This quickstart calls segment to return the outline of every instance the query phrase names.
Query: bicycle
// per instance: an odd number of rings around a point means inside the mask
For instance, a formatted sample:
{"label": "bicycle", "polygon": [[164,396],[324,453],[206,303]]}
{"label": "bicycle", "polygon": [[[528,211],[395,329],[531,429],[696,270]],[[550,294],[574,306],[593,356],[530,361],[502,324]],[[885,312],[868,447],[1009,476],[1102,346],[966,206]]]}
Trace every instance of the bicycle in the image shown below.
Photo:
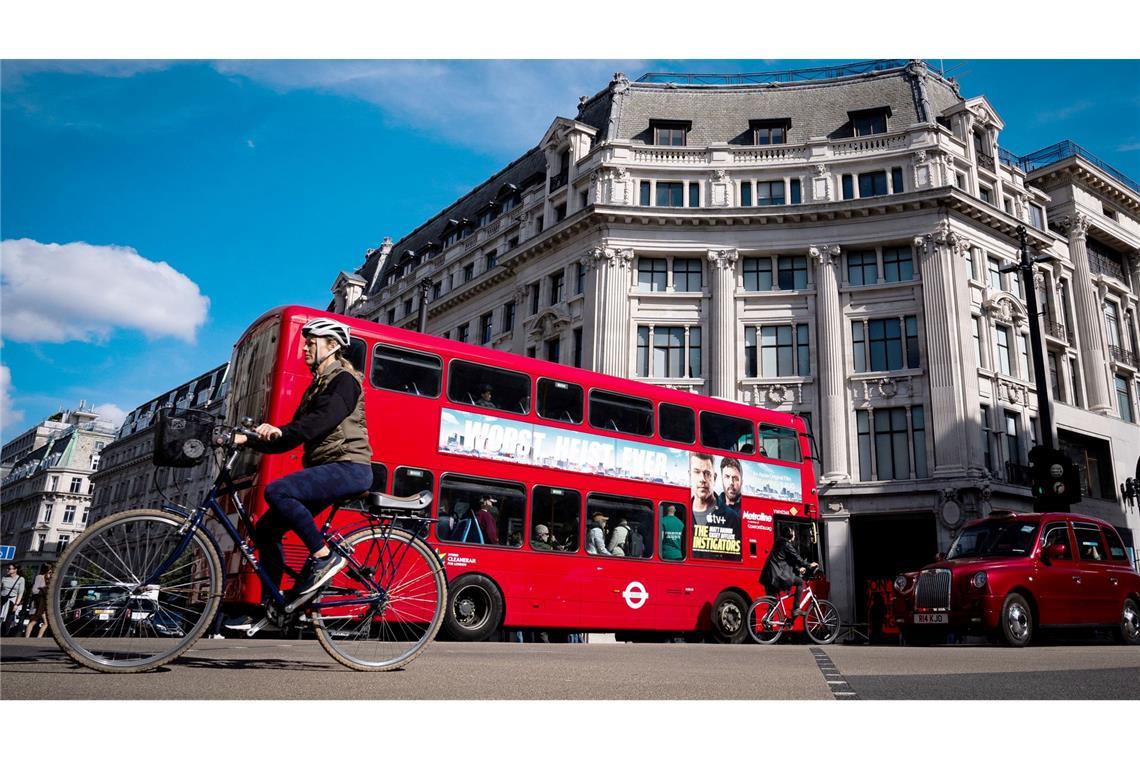
{"label": "bicycle", "polygon": [[[199,506],[192,510],[176,505],[123,511],[101,519],[83,532],[61,555],[47,596],[52,635],[67,655],[81,665],[103,672],[134,673],[156,669],[187,651],[214,621],[222,597],[224,577],[218,540],[205,527],[206,518],[212,514],[259,577],[269,597],[265,618],[246,632],[250,637],[269,624],[286,631],[309,625],[328,654],[348,668],[365,671],[385,671],[404,666],[417,657],[438,632],[446,606],[447,584],[440,556],[422,539],[432,519],[422,515],[432,498],[428,490],[402,499],[373,491],[333,503],[320,535],[348,563],[322,590],[290,600],[269,578],[217,498],[229,494],[247,536],[253,536],[253,525],[230,474],[241,450],[233,444],[234,432],[256,437],[251,418],[235,428],[217,424],[212,416],[191,410],[161,415],[156,432],[156,464],[165,424],[179,429],[167,435],[196,463],[210,446],[222,451],[224,465]],[[335,514],[349,505],[362,509],[360,521],[341,531],[329,531]]]}
{"label": "bicycle", "polygon": [[[795,593],[789,591],[777,597],[765,596],[756,600],[749,609],[747,616],[748,631],[754,641],[763,644],[775,643],[785,631],[793,629],[796,618],[791,616],[787,608]],[[841,622],[838,611],[833,604],[816,596],[809,585],[805,584],[798,607],[806,612],[803,617],[805,634],[816,644],[829,644],[835,641],[840,632]],[[818,577],[822,579],[822,573],[809,572],[804,575],[805,580]]]}

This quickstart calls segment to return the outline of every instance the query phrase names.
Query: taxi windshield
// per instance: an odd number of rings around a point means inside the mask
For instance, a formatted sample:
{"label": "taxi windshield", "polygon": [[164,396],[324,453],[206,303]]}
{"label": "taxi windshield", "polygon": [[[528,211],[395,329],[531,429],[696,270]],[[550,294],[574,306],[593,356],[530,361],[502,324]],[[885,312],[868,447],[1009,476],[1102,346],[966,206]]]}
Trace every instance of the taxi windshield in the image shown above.
{"label": "taxi windshield", "polygon": [[947,559],[958,559],[970,557],[999,556],[1028,556],[1033,549],[1038,528],[1037,523],[1023,522],[1004,523],[985,523],[965,528],[955,541],[947,555]]}

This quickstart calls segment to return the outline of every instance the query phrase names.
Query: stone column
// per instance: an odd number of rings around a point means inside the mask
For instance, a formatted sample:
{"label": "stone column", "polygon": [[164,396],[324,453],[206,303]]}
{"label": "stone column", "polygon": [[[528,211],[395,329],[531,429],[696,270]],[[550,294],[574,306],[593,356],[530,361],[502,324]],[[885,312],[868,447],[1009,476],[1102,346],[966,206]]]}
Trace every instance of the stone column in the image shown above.
{"label": "stone column", "polygon": [[737,401],[736,355],[735,264],[738,258],[738,251],[734,249],[708,250],[707,257],[710,265],[711,299],[708,321],[711,334],[709,351],[708,372],[710,395]]}
{"label": "stone column", "polygon": [[1069,254],[1075,270],[1072,282],[1076,323],[1075,327],[1080,339],[1082,363],[1086,374],[1086,403],[1090,411],[1103,414],[1111,412],[1112,406],[1108,383],[1108,358],[1104,336],[1103,315],[1100,301],[1093,286],[1086,244],[1086,235],[1089,224],[1089,218],[1080,212],[1061,220],[1069,238]]}
{"label": "stone column", "polygon": [[980,474],[983,467],[979,443],[980,431],[977,418],[978,392],[976,365],[973,355],[970,297],[962,260],[970,255],[968,242],[951,230],[949,222],[944,220],[936,231],[913,239],[920,265],[926,344],[925,368],[930,390],[928,428],[933,434],[934,465],[930,474],[936,477]]}
{"label": "stone column", "polygon": [[844,359],[844,335],[836,269],[839,265],[840,245],[820,245],[809,248],[809,255],[817,261],[816,277],[818,332],[817,376],[819,380],[820,401],[822,417],[819,429],[822,433],[823,474],[822,479],[826,481],[849,480],[847,451],[849,421],[853,416],[849,411],[845,387],[846,369]]}
{"label": "stone column", "polygon": [[592,263],[595,306],[592,312],[594,329],[592,342],[594,370],[619,377],[628,377],[630,356],[628,346],[630,322],[629,290],[631,266],[634,256],[633,250],[599,247],[591,250],[587,255],[587,261]]}

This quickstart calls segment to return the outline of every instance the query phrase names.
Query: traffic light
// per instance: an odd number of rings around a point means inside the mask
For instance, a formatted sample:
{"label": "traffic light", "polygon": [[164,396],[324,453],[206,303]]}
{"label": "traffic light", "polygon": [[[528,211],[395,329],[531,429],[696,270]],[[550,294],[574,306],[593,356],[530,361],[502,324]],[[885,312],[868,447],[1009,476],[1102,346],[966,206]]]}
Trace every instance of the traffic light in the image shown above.
{"label": "traffic light", "polygon": [[1039,512],[1061,511],[1068,512],[1071,504],[1079,502],[1081,498],[1080,478],[1078,468],[1064,452],[1038,446],[1029,451],[1031,485],[1034,502],[1034,511]]}

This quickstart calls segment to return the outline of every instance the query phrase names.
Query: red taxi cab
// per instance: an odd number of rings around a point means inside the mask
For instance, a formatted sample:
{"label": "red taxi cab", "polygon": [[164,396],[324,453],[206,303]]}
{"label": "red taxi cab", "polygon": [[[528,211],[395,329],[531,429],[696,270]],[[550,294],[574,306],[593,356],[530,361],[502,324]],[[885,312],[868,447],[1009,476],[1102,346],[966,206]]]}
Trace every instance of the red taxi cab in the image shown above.
{"label": "red taxi cab", "polygon": [[1109,627],[1122,643],[1140,644],[1140,578],[1114,526],[1095,518],[1069,513],[1019,514],[1002,512],[964,526],[946,556],[916,572],[901,574],[895,581],[894,617],[906,643],[945,641],[947,632],[983,633],[996,642],[1018,647],[1028,645],[1041,628]]}

